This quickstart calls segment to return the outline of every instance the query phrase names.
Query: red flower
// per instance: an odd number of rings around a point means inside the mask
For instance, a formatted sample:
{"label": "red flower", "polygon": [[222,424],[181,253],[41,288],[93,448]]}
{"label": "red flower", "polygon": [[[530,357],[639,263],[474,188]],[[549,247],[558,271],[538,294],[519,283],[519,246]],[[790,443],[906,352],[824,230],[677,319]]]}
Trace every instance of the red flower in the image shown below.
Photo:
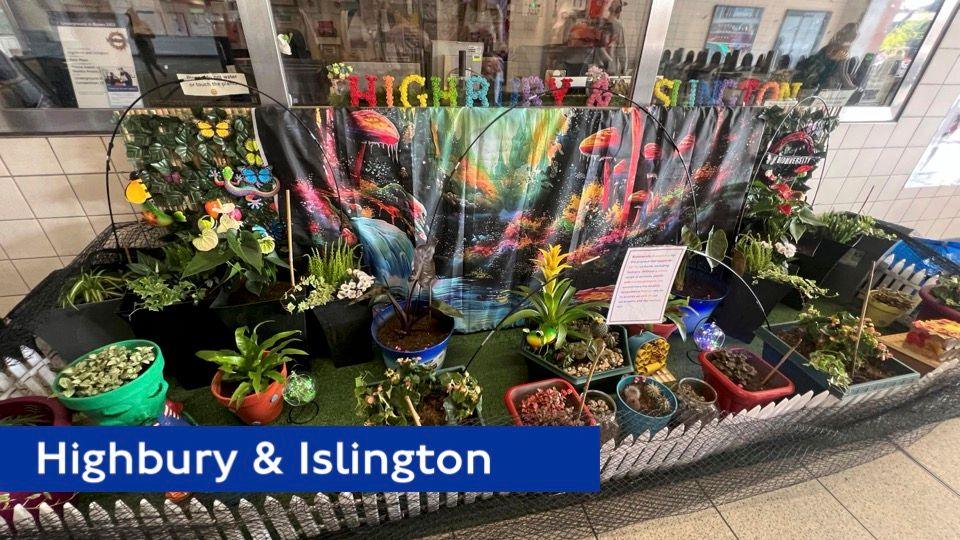
{"label": "red flower", "polygon": [[813,167],[812,165],[800,165],[795,168],[795,172],[798,174],[802,174],[810,171],[814,168]]}
{"label": "red flower", "polygon": [[792,213],[792,206],[789,204],[782,204],[777,206],[778,209],[782,214],[786,216],[790,216]]}
{"label": "red flower", "polygon": [[770,187],[775,191],[784,199],[789,199],[794,191],[786,183],[780,182],[775,184]]}

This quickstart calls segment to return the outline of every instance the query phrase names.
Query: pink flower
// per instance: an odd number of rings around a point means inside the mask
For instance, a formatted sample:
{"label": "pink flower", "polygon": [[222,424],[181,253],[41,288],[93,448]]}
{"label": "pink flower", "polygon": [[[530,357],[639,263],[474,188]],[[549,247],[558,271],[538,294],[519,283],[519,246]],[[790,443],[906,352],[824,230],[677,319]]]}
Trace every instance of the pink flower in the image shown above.
{"label": "pink flower", "polygon": [[792,213],[792,206],[789,204],[782,204],[777,206],[778,209],[782,214],[786,216],[790,216]]}

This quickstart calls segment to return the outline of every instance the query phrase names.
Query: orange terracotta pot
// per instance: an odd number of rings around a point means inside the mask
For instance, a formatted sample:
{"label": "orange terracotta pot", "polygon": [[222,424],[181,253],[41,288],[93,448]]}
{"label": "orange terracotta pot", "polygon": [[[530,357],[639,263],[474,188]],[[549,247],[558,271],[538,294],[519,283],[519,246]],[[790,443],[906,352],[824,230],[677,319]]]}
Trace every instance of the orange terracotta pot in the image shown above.
{"label": "orange terracotta pot", "polygon": [[[263,425],[271,423],[281,414],[283,407],[282,395],[285,387],[285,383],[274,382],[263,392],[259,394],[251,394],[242,400],[239,406],[230,403],[230,395],[222,395],[221,390],[221,382],[222,374],[219,370],[214,377],[211,386],[211,391],[217,401],[232,411],[246,423],[252,425]],[[281,371],[285,380],[288,372],[285,364],[284,364]]]}

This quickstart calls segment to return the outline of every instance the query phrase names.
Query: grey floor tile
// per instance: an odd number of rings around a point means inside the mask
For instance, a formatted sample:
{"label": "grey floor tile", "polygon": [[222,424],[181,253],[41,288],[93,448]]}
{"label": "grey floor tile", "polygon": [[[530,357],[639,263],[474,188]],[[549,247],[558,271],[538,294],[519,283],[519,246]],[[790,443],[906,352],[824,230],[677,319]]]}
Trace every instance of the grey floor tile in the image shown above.
{"label": "grey floor tile", "polygon": [[897,452],[859,466],[821,478],[823,485],[877,538],[886,539],[921,538],[926,539],[957,538],[960,527],[960,499],[903,453]]}
{"label": "grey floor tile", "polygon": [[914,458],[955,491],[960,491],[960,447],[960,419],[953,419],[941,423],[925,436],[911,445],[904,447],[904,451]]}
{"label": "grey floor tile", "polygon": [[[647,478],[642,482],[652,482],[642,489],[623,489],[623,493],[615,494],[611,490],[605,496],[590,500],[583,505],[593,530],[600,536],[611,533],[644,521],[655,520],[675,514],[686,514],[712,508],[710,501],[695,480],[670,481],[666,478]],[[668,483],[657,485],[651,484],[658,481]]]}
{"label": "grey floor tile", "polygon": [[797,485],[719,506],[719,512],[740,539],[769,539],[816,538],[820,540],[829,539],[871,539],[870,533],[848,512],[815,479]]}
{"label": "grey floor tile", "polygon": [[644,521],[618,529],[599,533],[600,540],[629,539],[671,538],[684,539],[735,539],[735,536],[723,520],[717,510],[711,507],[700,511]]}
{"label": "grey floor tile", "polygon": [[530,514],[518,518],[454,531],[453,535],[457,540],[470,539],[520,539],[547,538],[551,539],[562,538],[571,540],[596,538],[585,513],[580,504],[552,511]]}

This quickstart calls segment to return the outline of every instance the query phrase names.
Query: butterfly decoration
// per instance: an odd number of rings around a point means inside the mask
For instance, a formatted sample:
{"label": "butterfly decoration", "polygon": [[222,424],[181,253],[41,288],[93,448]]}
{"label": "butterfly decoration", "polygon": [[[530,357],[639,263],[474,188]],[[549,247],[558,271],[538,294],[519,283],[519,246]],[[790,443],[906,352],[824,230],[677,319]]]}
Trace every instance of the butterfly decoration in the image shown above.
{"label": "butterfly decoration", "polygon": [[257,186],[271,182],[272,179],[271,168],[267,167],[262,168],[257,171],[251,168],[245,167],[240,169],[243,181],[248,184]]}
{"label": "butterfly decoration", "polygon": [[264,162],[259,152],[259,145],[255,139],[247,139],[244,143],[244,149],[246,150],[245,159],[248,164],[254,166],[262,166]]}
{"label": "butterfly decoration", "polygon": [[215,135],[221,138],[224,138],[230,135],[231,131],[229,122],[225,120],[221,120],[214,125],[206,121],[201,120],[196,123],[201,136],[207,138],[213,138]]}

